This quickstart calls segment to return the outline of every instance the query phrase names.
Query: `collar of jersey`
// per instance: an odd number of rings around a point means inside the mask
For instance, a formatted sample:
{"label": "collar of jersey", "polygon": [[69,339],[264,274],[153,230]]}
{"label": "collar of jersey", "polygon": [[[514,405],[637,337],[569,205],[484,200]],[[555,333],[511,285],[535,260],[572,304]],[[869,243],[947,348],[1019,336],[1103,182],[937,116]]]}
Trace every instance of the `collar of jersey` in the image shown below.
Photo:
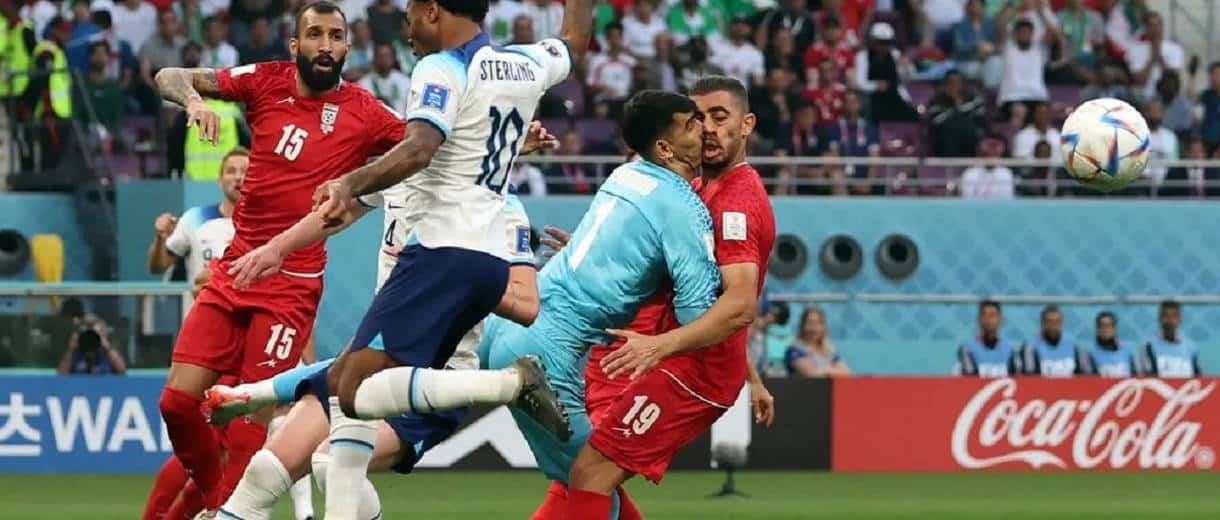
{"label": "collar of jersey", "polygon": [[456,47],[447,50],[446,52],[452,53],[464,65],[468,66],[475,53],[484,46],[490,45],[490,38],[486,32],[481,31],[470,40]]}

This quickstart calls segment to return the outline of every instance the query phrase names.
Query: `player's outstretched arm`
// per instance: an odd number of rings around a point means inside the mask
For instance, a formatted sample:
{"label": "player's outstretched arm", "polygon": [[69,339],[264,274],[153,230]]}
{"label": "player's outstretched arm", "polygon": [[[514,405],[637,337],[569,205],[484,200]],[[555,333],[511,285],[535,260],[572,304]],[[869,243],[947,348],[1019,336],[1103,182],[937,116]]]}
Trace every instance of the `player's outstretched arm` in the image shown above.
{"label": "player's outstretched arm", "polygon": [[204,103],[204,97],[218,97],[220,93],[219,81],[215,70],[206,68],[183,68],[170,67],[159,70],[154,79],[159,94],[165,99],[185,107],[187,112],[187,127],[198,126],[200,139],[214,144],[218,143],[219,116]]}
{"label": "player's outstretched arm", "polygon": [[515,322],[524,326],[530,326],[536,318],[540,309],[540,299],[538,293],[536,277],[537,269],[530,263],[529,265],[513,265],[510,269],[509,282],[502,300],[493,311],[497,315]]}
{"label": "player's outstretched arm", "polygon": [[720,267],[724,292],[707,311],[686,325],[656,336],[647,336],[626,330],[611,330],[610,333],[627,339],[627,343],[601,360],[603,369],[612,379],[622,375],[630,375],[633,380],[666,357],[717,344],[753,322],[757,301],[757,279],[760,274],[757,265],[749,261]]}
{"label": "player's outstretched arm", "polygon": [[586,55],[592,35],[594,22],[593,17],[593,0],[567,0],[565,4],[564,16],[561,27],[560,38],[567,44],[573,63],[581,63]]}
{"label": "player's outstretched arm", "polygon": [[280,233],[265,244],[242,256],[231,265],[228,272],[234,279],[234,288],[244,289],[254,282],[278,272],[284,258],[293,252],[338,233],[369,212],[371,208],[357,202],[344,205],[346,209],[336,221],[326,221],[317,212],[310,212],[290,228]]}

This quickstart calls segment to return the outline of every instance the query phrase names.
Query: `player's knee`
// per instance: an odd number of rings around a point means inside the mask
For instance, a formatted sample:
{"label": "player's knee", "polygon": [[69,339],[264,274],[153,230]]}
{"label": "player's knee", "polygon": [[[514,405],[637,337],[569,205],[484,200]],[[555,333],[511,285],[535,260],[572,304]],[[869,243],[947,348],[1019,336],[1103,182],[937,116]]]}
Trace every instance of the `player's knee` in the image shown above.
{"label": "player's knee", "polygon": [[180,391],[168,387],[163,390],[159,400],[159,409],[164,420],[169,424],[174,424],[190,418],[190,414],[199,414],[198,405],[191,400],[188,395]]}

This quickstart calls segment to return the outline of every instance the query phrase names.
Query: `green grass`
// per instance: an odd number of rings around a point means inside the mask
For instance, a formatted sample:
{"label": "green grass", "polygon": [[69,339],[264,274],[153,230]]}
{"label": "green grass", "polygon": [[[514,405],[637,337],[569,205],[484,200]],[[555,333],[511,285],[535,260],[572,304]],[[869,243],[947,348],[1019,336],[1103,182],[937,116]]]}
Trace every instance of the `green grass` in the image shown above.
{"label": "green grass", "polygon": [[[721,475],[713,472],[682,472],[670,474],[660,487],[637,481],[628,486],[649,519],[721,519],[894,518],[1220,518],[1220,473],[1134,473],[844,474],[793,472],[749,472],[738,475],[738,488],[751,494],[752,498],[706,499],[705,495],[719,488]],[[380,475],[375,478],[388,519],[411,518],[438,519],[525,519],[542,497],[547,483],[535,472],[471,472],[425,471],[410,476]],[[0,519],[52,519],[127,520],[138,518],[152,479],[142,476],[5,476],[0,476]],[[286,503],[281,503],[274,518],[292,518]]]}

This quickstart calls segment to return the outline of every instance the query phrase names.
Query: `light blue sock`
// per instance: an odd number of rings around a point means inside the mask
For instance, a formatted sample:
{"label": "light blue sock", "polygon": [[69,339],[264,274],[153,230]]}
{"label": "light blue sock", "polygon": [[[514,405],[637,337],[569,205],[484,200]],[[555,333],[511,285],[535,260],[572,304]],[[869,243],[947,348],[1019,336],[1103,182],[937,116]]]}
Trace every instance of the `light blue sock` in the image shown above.
{"label": "light blue sock", "polygon": [[272,381],[277,401],[281,404],[291,404],[297,400],[296,392],[301,382],[329,368],[334,362],[335,357],[307,365],[299,366],[275,376]]}

